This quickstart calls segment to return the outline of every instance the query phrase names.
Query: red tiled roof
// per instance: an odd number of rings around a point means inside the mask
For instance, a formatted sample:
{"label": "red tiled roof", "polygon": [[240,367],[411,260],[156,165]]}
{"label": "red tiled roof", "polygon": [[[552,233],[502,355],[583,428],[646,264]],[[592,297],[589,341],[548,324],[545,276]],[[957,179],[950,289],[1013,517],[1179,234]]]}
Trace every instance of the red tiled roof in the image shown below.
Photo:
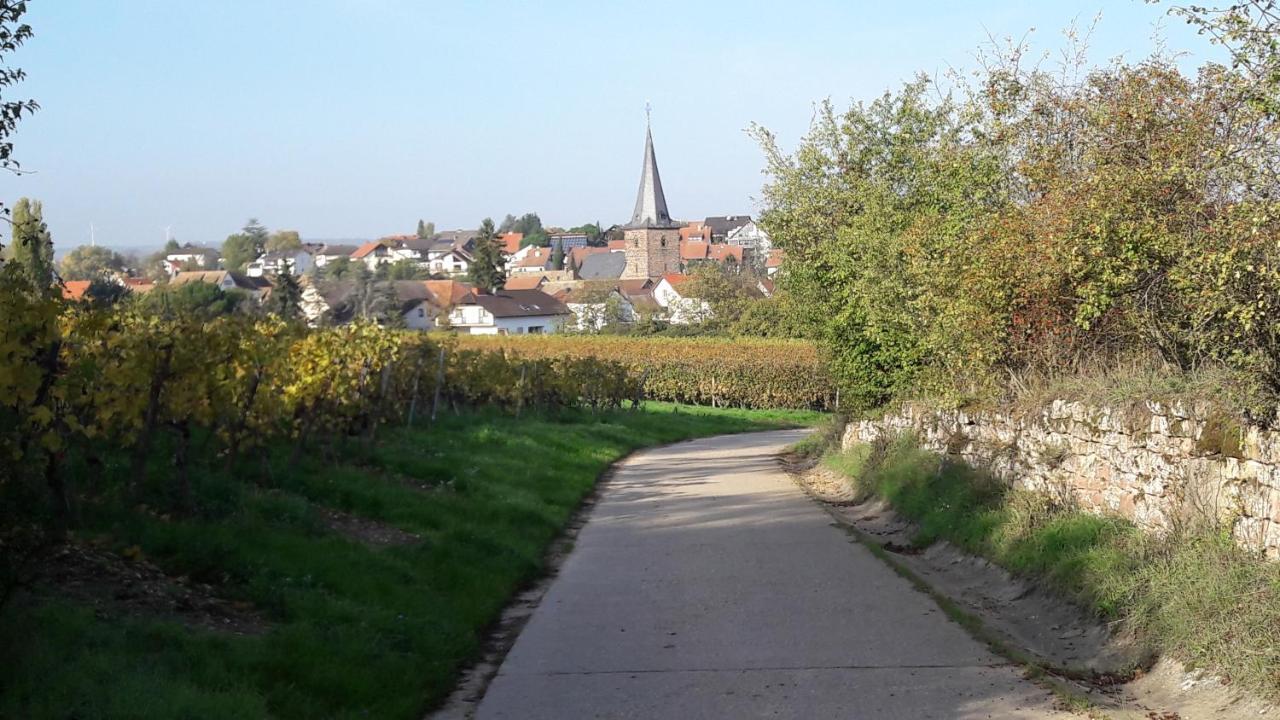
{"label": "red tiled roof", "polygon": [[507,280],[504,285],[504,290],[532,290],[539,289],[546,280],[545,276],[534,273],[526,273],[528,274],[515,275]]}
{"label": "red tiled roof", "polygon": [[708,258],[720,262],[725,262],[728,258],[732,257],[737,263],[741,264],[743,260],[743,248],[739,246],[723,244],[713,244],[708,249]]}
{"label": "red tiled roof", "polygon": [[686,282],[691,278],[688,275],[675,273],[670,273],[663,276],[663,279],[667,281],[671,286],[675,287]]}
{"label": "red tiled roof", "polygon": [[625,250],[625,240],[610,240],[607,244],[608,249],[612,251]]}
{"label": "red tiled roof", "polygon": [[372,241],[363,244],[351,254],[351,258],[356,259],[360,259],[365,257],[384,245],[379,241]]}
{"label": "red tiled roof", "polygon": [[693,239],[704,240],[708,240],[710,235],[710,229],[706,227],[704,223],[699,221],[690,223],[685,226],[680,228],[679,233],[681,241],[687,241]]}
{"label": "red tiled roof", "polygon": [[435,300],[436,305],[443,307],[454,305],[471,293],[473,288],[465,283],[454,280],[428,280],[423,282]]}
{"label": "red tiled roof", "polygon": [[766,268],[780,267],[785,255],[782,249],[774,249],[769,251],[766,263]]}
{"label": "red tiled roof", "polygon": [[571,264],[578,267],[586,257],[595,254],[610,252],[610,249],[606,247],[594,247],[587,246],[571,248],[569,252],[568,259]]}
{"label": "red tiled roof", "polygon": [[63,284],[62,294],[64,299],[75,300],[81,300],[92,282],[90,281],[65,281]]}
{"label": "red tiled roof", "polygon": [[509,232],[498,236],[502,246],[501,250],[508,254],[513,254],[519,251],[521,242],[524,236],[523,233],[513,232]]}
{"label": "red tiled roof", "polygon": [[539,247],[533,249],[521,260],[517,263],[517,267],[543,267],[552,257],[550,248]]}
{"label": "red tiled roof", "polygon": [[697,260],[706,259],[708,255],[708,242],[689,240],[680,243],[680,255],[682,260]]}

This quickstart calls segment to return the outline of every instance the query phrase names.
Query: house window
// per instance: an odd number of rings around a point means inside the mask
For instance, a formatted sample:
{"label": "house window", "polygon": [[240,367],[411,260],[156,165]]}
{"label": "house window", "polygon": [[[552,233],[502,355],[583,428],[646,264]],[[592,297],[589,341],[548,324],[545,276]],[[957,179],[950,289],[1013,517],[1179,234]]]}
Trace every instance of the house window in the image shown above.
{"label": "house window", "polygon": [[544,330],[544,326],[532,326],[527,329],[528,334],[543,334]]}
{"label": "house window", "polygon": [[665,237],[661,237],[660,240],[660,247],[665,248],[667,245],[667,240]]}
{"label": "house window", "polygon": [[417,316],[420,318],[424,317],[425,313],[423,308],[418,308],[417,312]]}

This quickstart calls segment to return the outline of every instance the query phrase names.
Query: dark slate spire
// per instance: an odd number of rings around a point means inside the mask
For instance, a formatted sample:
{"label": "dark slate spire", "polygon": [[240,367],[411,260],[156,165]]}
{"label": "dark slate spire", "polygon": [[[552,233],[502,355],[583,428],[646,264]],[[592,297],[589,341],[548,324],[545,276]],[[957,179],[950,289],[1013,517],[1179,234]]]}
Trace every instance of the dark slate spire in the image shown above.
{"label": "dark slate spire", "polygon": [[641,178],[633,216],[626,227],[631,228],[666,228],[678,226],[670,217],[663,191],[654,151],[651,131],[646,122],[646,144]]}

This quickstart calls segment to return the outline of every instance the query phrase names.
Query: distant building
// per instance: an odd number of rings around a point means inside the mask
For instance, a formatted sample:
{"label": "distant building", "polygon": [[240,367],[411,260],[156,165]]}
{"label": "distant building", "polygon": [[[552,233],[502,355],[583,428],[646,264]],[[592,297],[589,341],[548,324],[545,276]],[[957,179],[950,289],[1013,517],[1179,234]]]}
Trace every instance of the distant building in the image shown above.
{"label": "distant building", "polygon": [[549,240],[549,246],[553,251],[558,247],[562,248],[567,255],[573,248],[587,247],[589,238],[585,233],[553,233],[548,236]]}
{"label": "distant building", "polygon": [[625,269],[620,277],[627,279],[660,277],[666,274],[678,272],[681,264],[679,250],[680,224],[672,220],[663,191],[653,146],[651,130],[647,127],[642,173],[635,206],[631,220],[624,228]]}
{"label": "distant building", "polygon": [[767,253],[772,247],[768,234],[753,221],[749,221],[729,231],[726,236],[726,244],[747,248],[750,252],[760,254]]}
{"label": "distant building", "polygon": [[262,277],[266,275],[277,275],[283,273],[286,267],[291,274],[300,275],[308,272],[316,265],[313,248],[304,247],[268,252],[248,264],[246,274],[251,277]]}
{"label": "distant building", "polygon": [[209,248],[194,246],[189,243],[166,255],[163,263],[166,273],[172,276],[184,270],[207,269],[217,269],[221,257],[219,251]]}
{"label": "distant building", "polygon": [[726,242],[729,233],[753,221],[749,215],[740,215],[736,216],[715,216],[707,217],[703,223],[710,231],[710,242]]}
{"label": "distant building", "polygon": [[191,283],[205,283],[214,285],[225,291],[237,290],[249,294],[256,300],[261,300],[263,296],[269,292],[272,286],[266,279],[259,277],[250,277],[237,272],[221,270],[214,271],[183,271],[176,274],[169,282],[169,286],[175,287]]}
{"label": "distant building", "polygon": [[313,252],[313,258],[315,267],[323,267],[334,260],[341,258],[345,258],[350,259],[353,253],[358,249],[359,245],[353,244],[345,244],[325,243],[320,245]]}
{"label": "distant building", "polygon": [[449,316],[450,326],[460,332],[471,334],[544,334],[556,332],[574,316],[566,305],[548,294],[539,290],[501,290],[493,293],[475,292],[455,306]]}

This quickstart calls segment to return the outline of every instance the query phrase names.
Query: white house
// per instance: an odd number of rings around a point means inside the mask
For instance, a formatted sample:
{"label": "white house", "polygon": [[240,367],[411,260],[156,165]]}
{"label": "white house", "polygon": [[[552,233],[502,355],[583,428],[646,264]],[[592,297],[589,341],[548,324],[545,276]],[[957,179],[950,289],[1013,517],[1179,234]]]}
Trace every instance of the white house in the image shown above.
{"label": "white house", "polygon": [[702,322],[712,317],[710,305],[705,301],[689,296],[687,283],[691,280],[690,276],[682,274],[666,274],[653,289],[654,300],[664,309],[667,320],[673,324],[690,324]]}
{"label": "white house", "polygon": [[753,221],[749,221],[727,232],[726,241],[729,245],[739,246],[750,249],[756,253],[767,253],[772,247],[768,234]]}
{"label": "white house", "polygon": [[349,257],[354,261],[360,261],[365,263],[369,270],[376,270],[379,265],[390,263],[395,260],[389,247],[380,241],[372,241],[363,244],[354,251]]}
{"label": "white house", "polygon": [[432,274],[441,273],[451,275],[466,273],[473,259],[471,255],[464,249],[456,247],[450,247],[449,249],[440,251],[433,250],[427,255],[426,266]]}
{"label": "white house", "polygon": [[313,259],[315,267],[323,267],[334,260],[341,258],[345,258],[350,259],[353,253],[358,249],[357,245],[325,243],[313,251]]}
{"label": "white house", "polygon": [[455,306],[449,316],[450,325],[460,332],[468,334],[537,334],[557,332],[564,324],[572,321],[572,313],[564,303],[539,290],[501,290],[494,293],[472,293]]}
{"label": "white house", "polygon": [[195,246],[188,243],[177,250],[166,255],[163,263],[166,273],[173,276],[184,270],[193,268],[210,269],[216,269],[221,255],[217,250]]}
{"label": "white house", "polygon": [[247,293],[256,300],[260,300],[270,291],[272,286],[266,279],[259,277],[250,277],[234,272],[222,270],[213,271],[179,271],[169,282],[170,287],[174,287],[192,283],[205,283],[214,285],[225,291],[237,290]]}
{"label": "white house", "polygon": [[246,274],[251,277],[258,277],[281,274],[287,268],[292,275],[299,275],[309,272],[316,264],[312,250],[306,247],[289,249],[267,252],[247,265]]}

